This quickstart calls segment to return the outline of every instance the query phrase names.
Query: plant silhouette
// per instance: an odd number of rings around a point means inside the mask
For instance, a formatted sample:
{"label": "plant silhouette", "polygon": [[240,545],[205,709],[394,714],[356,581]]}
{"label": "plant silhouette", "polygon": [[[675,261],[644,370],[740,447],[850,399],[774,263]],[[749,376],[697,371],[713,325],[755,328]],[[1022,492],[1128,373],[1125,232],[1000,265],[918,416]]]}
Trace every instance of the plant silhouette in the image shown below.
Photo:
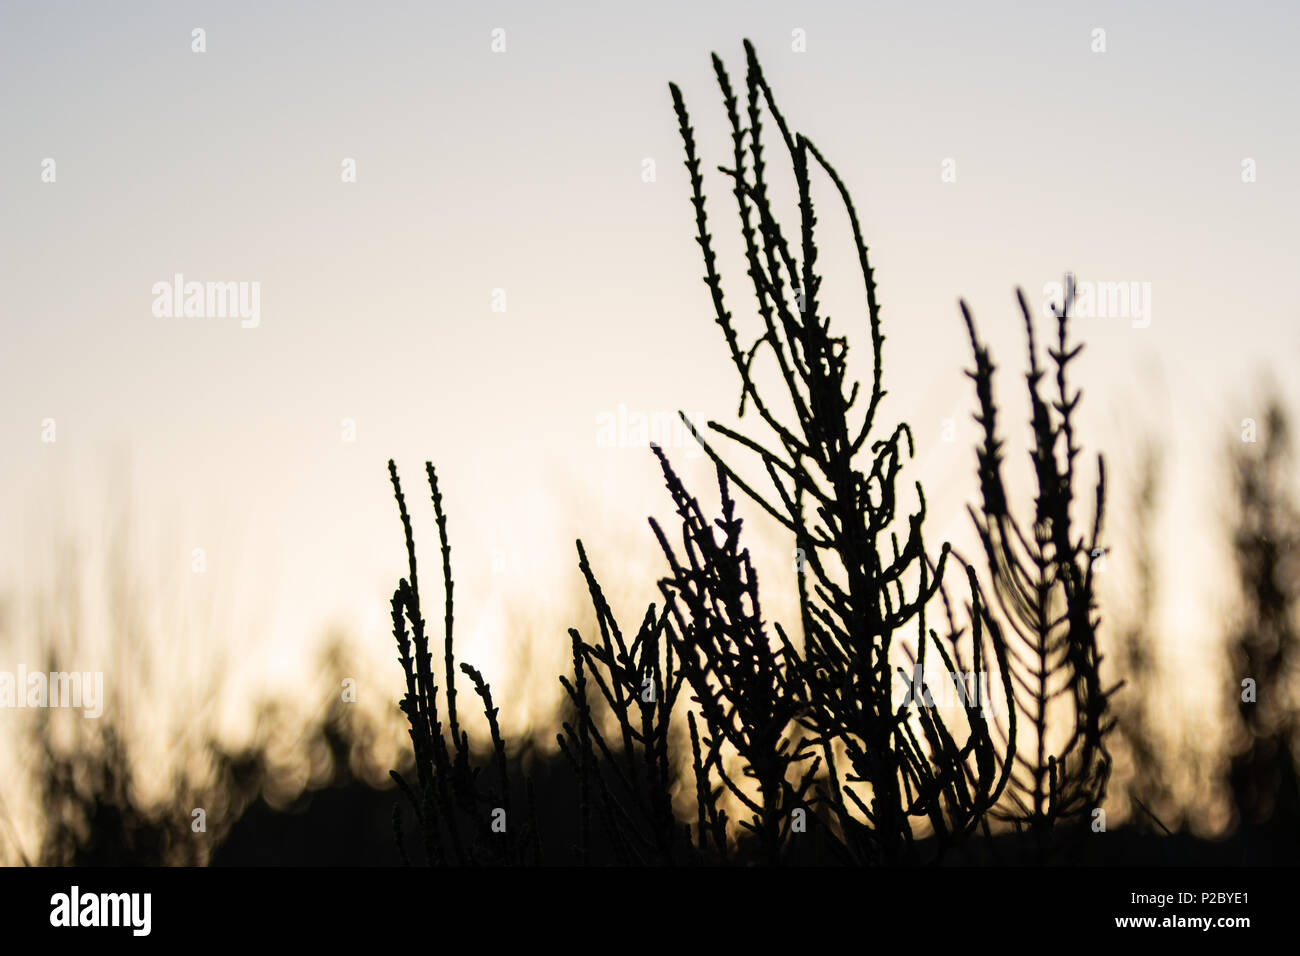
{"label": "plant silhouette", "polygon": [[[972,512],[986,555],[991,608],[974,567],[962,564],[966,625],[961,627],[945,579],[953,552],[945,542],[933,558],[924,541],[926,498],[915,482],[916,510],[904,514],[899,481],[914,444],[909,425],[881,423],[884,340],[876,284],[856,210],[843,180],[810,139],[786,123],[748,40],[743,106],[719,57],[712,60],[732,138],[731,166],[720,166],[735,198],[759,326],[749,341],[727,307],[707,215],[700,158],[682,92],[670,83],[712,307],[740,385],[739,415],[752,409],[768,437],[761,440],[712,421],[707,430],[755,457],[770,481],[770,491],[751,485],[693,422],[686,422],[716,467],[722,514],[710,519],[659,448],[653,448],[682,525],[677,535],[650,521],[670,571],[659,582],[663,606],[650,605],[630,640],[616,619],[579,541],[579,566],[594,607],[598,639],[570,630],[573,674],[561,679],[571,714],[556,739],[577,782],[575,861],[592,863],[597,834],[610,859],[624,864],[801,860],[801,841],[846,864],[935,862],[994,819],[1010,821],[1032,836],[1035,858],[1044,859],[1060,825],[1077,823],[1103,796],[1109,763],[1104,741],[1110,722],[1099,670],[1092,575],[1105,493],[1099,478],[1090,544],[1074,538],[1075,406],[1065,370],[1080,349],[1067,343],[1069,297],[1058,314],[1054,398],[1042,397],[1032,318],[1020,297],[1029,336],[1029,384],[1038,490],[1031,533],[1026,537],[1006,502],[992,390],[993,365],[964,304],[984,443],[976,452],[983,500]],[[520,832],[491,830],[490,813],[511,814],[510,758],[498,731],[490,691],[472,668],[461,665],[485,704],[495,773],[484,773],[456,713],[450,550],[435,471],[426,466],[442,548],[445,604],[444,729],[421,605],[411,524],[395,466],[389,462],[410,564],[391,601],[418,779],[396,778],[419,821],[428,862],[523,862],[539,855],[535,818]],[[869,331],[872,379],[864,386],[848,374],[849,341],[821,311],[814,181],[826,181],[851,230]],[[794,539],[801,634],[763,618],[756,572],[744,545],[733,487],[774,519]],[[764,123],[777,129],[777,151],[790,162],[797,192],[798,223],[785,230],[769,196]],[[1064,695],[1072,702],[1072,724],[1060,748],[1050,748],[1052,702]],[[960,702],[955,716],[933,705],[927,674],[952,683]],[[764,354],[780,373],[779,402],[765,392],[753,369]],[[965,677],[992,671],[1005,693],[1003,720],[982,681],[970,688]],[[693,790],[694,806],[685,810],[677,795]],[[914,634],[916,652],[899,641]]]}
{"label": "plant silhouette", "polygon": [[[1071,390],[1066,372],[1083,347],[1071,343],[1068,333],[1074,283],[1067,277],[1064,301],[1056,312],[1056,346],[1047,350],[1053,366],[1054,393],[1044,393],[1032,315],[1022,293],[1017,294],[1028,340],[1027,386],[1030,402],[1036,496],[1028,531],[1012,512],[1003,479],[1003,457],[993,393],[994,368],[988,347],[980,343],[969,309],[961,303],[977,365],[969,374],[975,383],[984,443],[976,450],[981,491],[980,507],[971,511],[984,552],[997,613],[984,609],[985,625],[1009,654],[1012,705],[1005,723],[994,721],[1000,736],[1009,746],[1009,808],[997,808],[993,814],[1029,832],[1036,859],[1046,860],[1063,827],[1078,835],[1078,825],[1101,807],[1111,767],[1106,738],[1114,723],[1108,708],[1114,687],[1103,689],[1097,634],[1095,571],[1104,552],[1100,545],[1105,499],[1104,461],[1098,456],[1093,515],[1087,540],[1073,531],[1077,447],[1073,420],[1082,392]],[[1066,716],[1054,724],[1051,718],[1054,703]],[[1054,747],[1053,727],[1063,727],[1063,739]],[[1021,738],[1015,738],[1018,716]]]}

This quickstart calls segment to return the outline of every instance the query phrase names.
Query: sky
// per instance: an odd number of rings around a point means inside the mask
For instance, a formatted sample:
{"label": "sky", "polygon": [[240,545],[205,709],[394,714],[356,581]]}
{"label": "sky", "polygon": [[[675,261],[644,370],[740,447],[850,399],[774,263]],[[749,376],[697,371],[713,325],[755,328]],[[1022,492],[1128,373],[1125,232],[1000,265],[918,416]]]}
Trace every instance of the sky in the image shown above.
{"label": "sky", "polygon": [[[970,541],[965,505],[975,497],[970,359],[957,303],[965,298],[999,362],[1007,427],[1023,431],[1023,335],[1014,289],[1042,310],[1046,285],[1065,275],[1140,290],[1143,314],[1080,318],[1083,445],[1107,455],[1118,514],[1135,479],[1136,448],[1149,437],[1164,447],[1168,485],[1158,528],[1168,655],[1188,674],[1172,707],[1203,710],[1223,600],[1221,451],[1261,408],[1270,375],[1296,407],[1287,372],[1300,346],[1294,224],[1300,211],[1300,145],[1292,58],[1300,40],[1300,7],[1284,3],[943,4],[775,3],[536,4],[320,3],[8,3],[0,14],[0,309],[5,339],[0,354],[0,581],[9,646],[28,648],[70,541],[85,566],[130,567],[150,609],[141,625],[194,689],[217,673],[245,692],[291,685],[309,649],[334,628],[390,661],[386,601],[406,565],[385,462],[397,460],[430,570],[438,553],[422,462],[437,465],[450,517],[462,653],[500,682],[524,661],[558,670],[580,595],[573,542],[581,536],[627,618],[638,619],[662,565],[644,518],[670,510],[651,454],[630,435],[603,441],[599,422],[678,411],[732,422],[739,391],[706,295],[668,81],[681,85],[705,159],[710,215],[734,312],[751,316],[729,191],[715,168],[730,146],[708,55],[716,50],[739,83],[750,38],[785,114],[836,166],[857,202],[884,306],[886,419],[910,421],[937,541]],[[824,181],[817,187],[830,312],[867,355],[866,328],[845,221]],[[258,284],[258,320],[158,314],[156,284],[187,281]],[[781,608],[788,543],[757,526],[753,545]],[[711,477],[696,449],[676,433],[667,449],[701,491]],[[86,641],[115,615],[87,597]],[[1117,518],[1111,543],[1120,568],[1133,546]],[[521,630],[542,643],[521,652]]]}

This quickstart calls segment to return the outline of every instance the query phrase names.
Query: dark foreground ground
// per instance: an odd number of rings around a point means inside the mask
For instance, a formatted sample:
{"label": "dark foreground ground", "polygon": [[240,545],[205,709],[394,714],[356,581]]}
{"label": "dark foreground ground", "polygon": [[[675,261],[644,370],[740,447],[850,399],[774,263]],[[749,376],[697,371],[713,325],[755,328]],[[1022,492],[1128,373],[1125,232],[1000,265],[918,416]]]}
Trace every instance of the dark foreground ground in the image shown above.
{"label": "dark foreground ground", "polygon": [[[304,796],[291,807],[276,810],[260,798],[249,807],[211,858],[213,866],[400,866],[391,817],[400,800],[396,788],[377,790],[351,779]],[[1078,853],[1069,862],[1090,866],[1247,866],[1300,864],[1300,835],[1267,829],[1239,833],[1217,842],[1182,833],[1168,834],[1123,827],[1080,840]],[[571,862],[576,833],[577,794],[566,782],[570,776],[549,762],[530,768],[539,792],[552,795],[549,801],[539,802],[540,829],[553,837],[543,844],[543,864],[562,865]],[[947,865],[1017,865],[1037,862],[1025,853],[1023,841],[1012,835],[974,839],[945,861]],[[421,860],[413,818],[402,804],[408,854],[415,863]],[[816,837],[810,833],[807,857],[791,861],[797,865],[833,864],[829,853],[819,852]],[[613,862],[597,853],[594,862]]]}

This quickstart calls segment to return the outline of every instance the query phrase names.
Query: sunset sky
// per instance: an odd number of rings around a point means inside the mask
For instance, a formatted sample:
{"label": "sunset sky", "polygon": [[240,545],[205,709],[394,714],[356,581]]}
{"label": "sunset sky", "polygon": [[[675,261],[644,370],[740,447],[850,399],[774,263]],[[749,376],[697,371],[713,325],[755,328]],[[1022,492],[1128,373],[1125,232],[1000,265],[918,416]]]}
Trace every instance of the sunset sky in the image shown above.
{"label": "sunset sky", "polygon": [[[910,420],[931,512],[930,544],[970,542],[965,506],[975,495],[970,355],[956,302],[968,301],[1001,369],[1005,428],[1018,449],[1026,418],[1016,286],[1041,308],[1045,285],[1072,271],[1081,282],[1132,282],[1151,291],[1148,327],[1124,317],[1081,318],[1082,440],[1089,455],[1105,451],[1113,474],[1116,566],[1132,551],[1122,525],[1141,439],[1164,443],[1168,484],[1158,541],[1169,657],[1185,670],[1180,708],[1201,710],[1220,632],[1223,449],[1247,417],[1262,418],[1261,383],[1269,369],[1296,408],[1290,370],[1300,356],[1295,224],[1300,214],[1300,142],[1293,77],[1300,7],[1281,3],[1094,3],[1063,10],[995,2],[939,13],[924,4],[659,2],[650,5],[470,3],[6,3],[0,17],[0,298],[5,334],[0,356],[0,505],[4,659],[37,645],[38,595],[66,563],[65,542],[89,565],[131,565],[151,610],[143,626],[195,688],[225,660],[235,693],[284,685],[330,626],[373,649],[382,696],[401,692],[386,623],[387,598],[406,565],[385,462],[398,461],[432,582],[438,555],[422,462],[435,461],[449,510],[463,654],[499,682],[522,660],[521,630],[548,641],[541,677],[552,684],[578,604],[573,540],[581,536],[631,619],[663,567],[644,518],[670,511],[651,453],[643,447],[604,447],[600,415],[690,412],[731,422],[739,390],[706,294],[668,81],[681,85],[704,153],[709,208],[733,311],[747,319],[754,303],[737,251],[735,203],[715,165],[729,161],[730,139],[708,56],[716,50],[743,86],[743,37],[752,39],[786,117],[834,163],[857,202],[878,280],[886,335],[884,421]],[[830,313],[864,359],[869,347],[845,219],[824,179],[817,188]],[[154,315],[154,285],[180,273],[189,281],[260,283],[260,321]],[[788,543],[756,526],[754,542],[776,614],[790,596]],[[706,493],[705,461],[682,441],[668,452]],[[130,551],[113,556],[115,520],[132,528]],[[193,29],[205,30],[206,52],[193,52]]]}

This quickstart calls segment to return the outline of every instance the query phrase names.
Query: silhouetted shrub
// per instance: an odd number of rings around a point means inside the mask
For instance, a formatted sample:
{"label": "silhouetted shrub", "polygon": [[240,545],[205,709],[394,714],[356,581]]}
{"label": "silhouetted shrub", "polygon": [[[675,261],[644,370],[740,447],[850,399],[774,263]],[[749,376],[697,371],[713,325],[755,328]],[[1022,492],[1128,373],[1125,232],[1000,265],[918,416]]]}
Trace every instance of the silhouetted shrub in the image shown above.
{"label": "silhouetted shrub", "polygon": [[[936,861],[996,815],[1033,831],[1041,859],[1060,824],[1072,824],[1101,801],[1107,776],[1107,692],[1101,687],[1092,576],[1104,498],[1099,480],[1090,545],[1075,540],[1071,524],[1076,449],[1066,367],[1079,350],[1066,344],[1068,299],[1059,317],[1055,400],[1041,397],[1032,321],[1021,297],[1030,338],[1029,386],[1039,488],[1029,540],[1006,504],[992,396],[992,365],[967,313],[985,441],[979,456],[983,503],[975,516],[999,608],[987,608],[974,568],[965,566],[969,627],[960,627],[944,580],[950,547],[932,560],[924,545],[925,495],[916,483],[917,507],[899,540],[899,477],[913,445],[905,422],[878,433],[884,342],[872,269],[854,205],[841,178],[807,137],[790,129],[778,107],[748,42],[744,116],[720,58],[712,60],[733,136],[732,182],[761,329],[748,345],[727,307],[707,222],[701,165],[681,91],[669,84],[684,146],[706,283],[741,388],[740,415],[752,407],[770,435],[766,443],[711,421],[709,429],[757,456],[772,485],[767,494],[753,487],[687,422],[716,466],[722,513],[711,521],[658,447],[654,448],[681,521],[680,545],[651,521],[670,571],[659,583],[665,606],[650,606],[630,641],[616,621],[579,542],[579,566],[594,605],[599,641],[570,630],[574,676],[561,678],[572,713],[557,739],[578,781],[576,860],[591,863],[595,834],[621,863],[781,862],[798,857],[797,837],[842,862],[865,864]],[[444,677],[450,744],[439,717],[431,654],[421,615],[412,530],[393,462],[389,462],[411,568],[393,596],[393,624],[408,690],[403,700],[419,773],[415,786],[397,778],[419,818],[430,862],[521,862],[529,839],[538,858],[535,827],[519,840],[487,823],[510,799],[509,765],[487,688],[468,667],[487,709],[497,772],[488,786],[456,717],[449,545],[434,471],[426,465],[442,545],[446,612]],[[848,342],[820,312],[813,182],[817,172],[827,178],[850,224],[864,291],[874,370],[867,390],[848,376]],[[800,557],[797,580],[801,635],[763,619],[757,576],[744,546],[731,487],[736,486],[791,535]],[[769,198],[762,128],[765,113],[776,126],[798,190],[798,226],[788,239]],[[959,696],[960,730],[932,703],[925,662],[937,656]],[[752,374],[755,357],[766,350],[776,363],[790,420],[779,416]],[[1072,703],[1072,733],[1049,753],[1049,703],[1064,694]],[[966,679],[992,668],[1005,690],[1007,720],[991,722],[985,682]],[[694,812],[679,820],[675,798],[687,768],[694,778]],[[895,661],[900,636],[917,637],[910,673]],[[927,625],[927,609],[941,595],[946,635]],[[1017,747],[1017,716],[1034,733],[1029,757]],[[738,813],[739,832],[729,830],[728,806]]]}
{"label": "silhouetted shrub", "polygon": [[[459,665],[481,699],[490,728],[494,783],[489,784],[457,716],[453,636],[454,620],[453,581],[445,515],[433,465],[425,463],[441,543],[444,595],[444,697],[448,726],[444,733],[426,625],[422,613],[413,530],[394,461],[389,461],[389,471],[405,534],[409,576],[401,580],[391,600],[393,630],[407,687],[400,706],[407,718],[414,751],[417,778],[414,785],[395,769],[392,774],[418,820],[425,855],[429,864],[457,864],[538,862],[541,856],[531,788],[525,780],[532,826],[513,829],[510,765],[488,685],[471,665]],[[395,807],[392,820],[398,846],[406,859],[399,813]]]}
{"label": "silhouetted shrub", "polygon": [[[1011,509],[1002,475],[1003,456],[993,392],[994,367],[988,348],[980,343],[970,311],[961,303],[977,365],[969,374],[975,383],[984,443],[976,450],[981,493],[980,509],[971,511],[984,550],[995,606],[984,610],[985,623],[998,642],[1005,635],[1014,704],[1004,722],[994,722],[1010,750],[1009,808],[999,808],[994,815],[1029,831],[1036,859],[1046,859],[1062,829],[1076,837],[1104,798],[1111,765],[1105,739],[1114,724],[1107,705],[1114,688],[1103,688],[1098,643],[1094,572],[1103,551],[1099,545],[1106,496],[1103,459],[1098,455],[1093,514],[1086,538],[1074,531],[1077,447],[1073,420],[1082,392],[1069,389],[1067,369],[1082,349],[1067,338],[1074,286],[1067,276],[1065,299],[1057,312],[1056,346],[1047,350],[1052,363],[1054,390],[1044,394],[1032,315],[1022,293],[1017,295],[1028,338],[1028,388],[1036,491],[1032,519],[1026,528]],[[1063,739],[1052,739],[1056,728],[1061,728]],[[1051,715],[1063,711],[1064,718],[1053,722]],[[1022,737],[1016,737],[1017,716]]]}

